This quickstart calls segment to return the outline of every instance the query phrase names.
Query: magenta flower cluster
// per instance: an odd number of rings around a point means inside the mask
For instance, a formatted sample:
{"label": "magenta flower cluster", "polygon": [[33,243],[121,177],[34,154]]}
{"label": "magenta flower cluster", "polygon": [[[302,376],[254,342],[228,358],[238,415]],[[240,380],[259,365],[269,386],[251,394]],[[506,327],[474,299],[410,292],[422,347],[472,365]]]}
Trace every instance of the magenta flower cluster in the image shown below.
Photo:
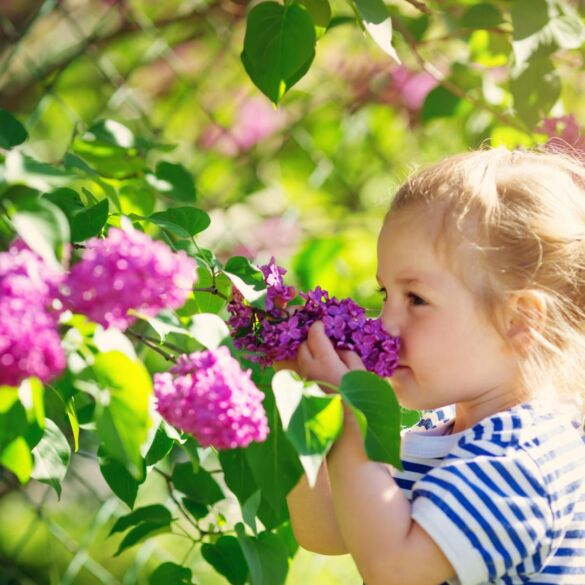
{"label": "magenta flower cluster", "polygon": [[261,442],[265,440],[269,431],[267,418],[262,404],[263,394],[252,382],[250,371],[244,372],[226,347],[220,347],[215,350],[208,350],[180,356],[177,363],[169,372],[154,374],[154,389],[157,402],[157,409],[163,418],[172,425],[195,436],[202,446],[212,446],[218,449],[229,449],[248,446],[252,441]]}
{"label": "magenta flower cluster", "polygon": [[66,364],[65,356],[57,329],[59,313],[52,307],[62,278],[62,274],[48,267],[38,255],[32,251],[21,241],[15,241],[8,251],[0,253],[0,385],[18,386],[28,376],[35,376],[44,382],[50,381],[62,372]]}
{"label": "magenta flower cluster", "polygon": [[261,311],[247,304],[240,293],[234,288],[232,300],[227,306],[231,316],[228,322],[237,348],[250,352],[250,359],[268,366],[275,362],[294,358],[302,342],[306,340],[310,326],[317,321],[323,321],[326,333],[337,349],[353,350],[359,355],[367,369],[383,377],[391,376],[398,363],[400,340],[384,331],[381,320],[367,318],[364,309],[350,299],[339,300],[318,287],[307,293],[300,293],[305,304],[287,312],[287,305],[295,296],[295,289],[285,285],[283,278],[286,271],[275,264],[273,257],[269,264],[261,267],[267,287],[266,311]]}
{"label": "magenta flower cluster", "polygon": [[105,327],[112,326],[124,330],[137,319],[127,312],[132,309],[153,317],[165,308],[175,309],[183,305],[190,293],[196,279],[196,263],[182,251],[175,253],[163,242],[153,240],[147,235],[135,229],[122,230],[111,227],[106,238],[92,238],[86,242],[81,261],[74,265],[65,283],[63,301],[66,307],[77,313],[81,313]]}

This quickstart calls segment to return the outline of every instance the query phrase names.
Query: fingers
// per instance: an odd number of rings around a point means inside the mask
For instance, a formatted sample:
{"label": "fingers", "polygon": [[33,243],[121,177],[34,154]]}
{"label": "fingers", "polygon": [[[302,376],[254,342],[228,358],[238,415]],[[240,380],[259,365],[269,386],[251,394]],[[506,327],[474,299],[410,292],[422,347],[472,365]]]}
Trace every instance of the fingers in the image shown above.
{"label": "fingers", "polygon": [[342,362],[346,365],[348,369],[353,370],[364,370],[366,369],[361,359],[358,354],[352,351],[346,350],[338,350],[337,352]]}

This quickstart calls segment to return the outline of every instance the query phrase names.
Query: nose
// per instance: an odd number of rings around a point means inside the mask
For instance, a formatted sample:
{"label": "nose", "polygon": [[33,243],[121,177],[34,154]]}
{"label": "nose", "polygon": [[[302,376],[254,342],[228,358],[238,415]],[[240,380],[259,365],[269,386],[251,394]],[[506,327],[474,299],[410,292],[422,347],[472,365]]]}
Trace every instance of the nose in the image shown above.
{"label": "nose", "polygon": [[398,308],[393,308],[389,299],[385,303],[380,317],[384,326],[385,330],[391,335],[396,337],[400,336],[401,328],[401,320]]}

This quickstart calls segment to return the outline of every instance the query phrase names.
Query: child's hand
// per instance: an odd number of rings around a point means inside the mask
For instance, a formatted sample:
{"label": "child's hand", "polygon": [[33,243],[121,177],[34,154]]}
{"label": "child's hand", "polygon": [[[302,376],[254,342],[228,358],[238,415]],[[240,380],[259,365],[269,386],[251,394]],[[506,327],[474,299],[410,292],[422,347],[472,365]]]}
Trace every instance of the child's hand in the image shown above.
{"label": "child's hand", "polygon": [[346,350],[336,350],[327,336],[326,336],[323,323],[319,321],[314,323],[309,330],[307,341],[302,343],[297,354],[296,365],[300,374],[306,379],[327,382],[338,387],[344,374],[351,370],[366,370],[360,358],[355,352]]}

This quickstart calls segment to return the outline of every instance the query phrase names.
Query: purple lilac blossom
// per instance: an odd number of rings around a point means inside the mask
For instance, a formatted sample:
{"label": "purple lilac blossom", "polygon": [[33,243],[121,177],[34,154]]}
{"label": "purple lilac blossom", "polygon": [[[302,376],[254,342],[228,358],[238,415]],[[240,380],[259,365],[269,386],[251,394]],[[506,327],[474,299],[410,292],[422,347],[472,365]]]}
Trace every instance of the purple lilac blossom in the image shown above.
{"label": "purple lilac blossom", "polygon": [[72,311],[86,315],[92,320],[106,327],[111,326],[124,330],[137,319],[127,312],[132,309],[153,317],[165,308],[176,309],[184,304],[192,289],[196,278],[196,263],[182,251],[175,253],[163,242],[153,240],[147,235],[135,229],[123,230],[111,227],[105,239],[95,238],[88,240],[80,262],[73,266],[65,283],[63,302]]}
{"label": "purple lilac blossom", "polygon": [[384,329],[380,319],[370,319],[366,317],[365,310],[350,299],[338,300],[319,287],[299,295],[306,302],[291,313],[286,311],[287,303],[294,298],[295,290],[285,285],[283,278],[287,271],[277,266],[273,257],[269,264],[261,267],[267,286],[266,311],[262,312],[248,306],[235,288],[232,300],[227,306],[231,316],[228,322],[237,348],[250,352],[250,359],[265,365],[294,358],[301,344],[306,340],[310,326],[317,321],[323,321],[326,333],[337,349],[353,350],[359,355],[367,369],[383,377],[391,376],[398,363],[400,341],[398,337],[390,336]]}
{"label": "purple lilac blossom", "polygon": [[59,312],[50,308],[57,293],[57,288],[62,278],[62,274],[48,267],[38,255],[32,251],[21,241],[15,241],[8,251],[0,253],[0,385],[18,386],[26,377],[36,376],[43,382],[47,382],[58,376],[66,367],[66,359],[61,345],[57,327]]}
{"label": "purple lilac blossom", "polygon": [[244,372],[226,347],[220,347],[215,350],[208,350],[180,356],[177,364],[168,372],[154,374],[154,389],[157,400],[157,410],[166,421],[180,429],[195,436],[202,446],[212,446],[218,449],[228,449],[245,447],[253,441],[261,442],[265,440],[269,432],[268,422],[262,403],[264,395],[252,382],[250,370]]}

